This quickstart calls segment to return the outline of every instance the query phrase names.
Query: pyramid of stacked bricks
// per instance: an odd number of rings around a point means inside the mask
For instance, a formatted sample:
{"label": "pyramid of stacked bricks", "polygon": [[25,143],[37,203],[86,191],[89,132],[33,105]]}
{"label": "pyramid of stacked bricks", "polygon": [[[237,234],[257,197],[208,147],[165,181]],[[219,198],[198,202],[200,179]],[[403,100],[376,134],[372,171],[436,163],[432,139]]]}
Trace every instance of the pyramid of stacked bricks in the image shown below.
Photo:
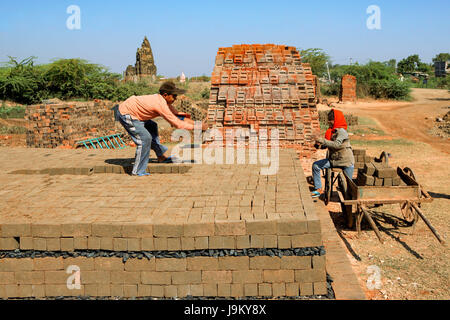
{"label": "pyramid of stacked bricks", "polygon": [[[241,128],[242,137],[256,136],[260,140],[266,140],[269,148],[270,141],[264,137],[271,137],[272,130],[277,129],[279,138],[277,142],[278,146],[295,149],[299,158],[304,159],[310,159],[315,157],[314,142],[312,136],[320,132],[319,117],[315,102],[316,90],[315,79],[308,64],[302,64],[298,51],[293,47],[269,44],[261,45],[255,44],[251,45],[236,45],[226,48],[219,48],[212,73],[209,105],[207,119],[209,126],[218,130],[227,141],[235,141],[240,137],[232,133]],[[249,146],[249,139],[245,138],[244,144]],[[206,142],[210,142],[215,139],[211,137]]]}
{"label": "pyramid of stacked bricks", "polygon": [[356,100],[356,86],[357,82],[355,77],[351,75],[344,75],[342,78],[341,84],[339,101],[342,102],[355,102]]}
{"label": "pyramid of stacked bricks", "polygon": [[119,123],[115,121],[112,109],[113,104],[101,101],[95,101],[79,105],[65,104],[57,104],[35,105],[28,106],[26,110],[26,118],[29,122],[26,139],[28,147],[49,148],[55,148],[61,146],[68,146],[73,147],[77,141],[85,139],[99,137],[111,134],[124,132]]}

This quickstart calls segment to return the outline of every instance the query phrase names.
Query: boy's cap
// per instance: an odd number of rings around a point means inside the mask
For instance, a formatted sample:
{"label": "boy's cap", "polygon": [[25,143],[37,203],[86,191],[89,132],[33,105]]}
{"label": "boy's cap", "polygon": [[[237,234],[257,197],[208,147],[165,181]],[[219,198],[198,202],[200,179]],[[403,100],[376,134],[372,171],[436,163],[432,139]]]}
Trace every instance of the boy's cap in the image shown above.
{"label": "boy's cap", "polygon": [[167,81],[162,84],[160,88],[160,92],[163,92],[169,94],[174,94],[178,95],[183,94],[187,91],[186,90],[175,87],[177,86],[171,81]]}

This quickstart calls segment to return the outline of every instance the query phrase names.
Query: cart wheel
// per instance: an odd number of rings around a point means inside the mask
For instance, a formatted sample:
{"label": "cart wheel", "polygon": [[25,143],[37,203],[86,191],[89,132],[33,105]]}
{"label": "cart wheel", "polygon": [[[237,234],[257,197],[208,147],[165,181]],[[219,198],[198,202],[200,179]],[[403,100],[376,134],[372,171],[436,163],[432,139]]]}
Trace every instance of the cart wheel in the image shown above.
{"label": "cart wheel", "polygon": [[324,200],[326,206],[329,202],[331,198],[331,191],[332,183],[331,178],[332,180],[331,173],[331,169],[325,169],[325,190],[324,195],[325,199]]}
{"label": "cart wheel", "polygon": [[[353,209],[352,205],[345,205],[344,203],[340,203],[342,211],[343,214],[348,228],[353,228],[354,222],[354,216],[352,210]],[[338,176],[338,187],[342,194],[344,198],[344,200],[348,200],[349,198],[348,193],[347,182],[343,172],[340,172]]]}
{"label": "cart wheel", "polygon": [[411,226],[416,224],[415,223],[417,222],[418,218],[418,217],[414,209],[413,208],[409,203],[410,202],[405,202],[401,204],[400,205],[401,211],[404,218]]}

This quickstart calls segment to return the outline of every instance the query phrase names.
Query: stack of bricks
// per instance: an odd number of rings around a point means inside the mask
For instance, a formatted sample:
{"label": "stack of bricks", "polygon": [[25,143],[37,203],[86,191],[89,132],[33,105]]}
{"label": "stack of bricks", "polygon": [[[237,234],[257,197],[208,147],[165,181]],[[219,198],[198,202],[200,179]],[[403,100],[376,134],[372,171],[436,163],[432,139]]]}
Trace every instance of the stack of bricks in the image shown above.
{"label": "stack of bricks", "polygon": [[353,149],[353,151],[355,162],[355,169],[362,169],[366,163],[370,163],[370,162],[374,161],[374,157],[369,157],[371,156],[366,155],[366,150],[362,149]]}
{"label": "stack of bricks", "polygon": [[[312,136],[320,132],[319,118],[315,101],[315,81],[311,71],[311,67],[307,64],[302,64],[298,51],[293,47],[269,44],[263,45],[254,45],[236,45],[226,48],[219,48],[216,58],[211,80],[210,98],[207,119],[209,126],[222,132],[222,136],[226,136],[227,129],[243,129],[245,136],[254,135],[259,137],[261,129],[267,132],[269,148],[270,144],[271,131],[277,128],[279,135],[279,147],[294,148],[301,159],[310,159],[315,156],[314,142]],[[244,144],[248,145],[248,138]],[[213,137],[206,141],[211,142]]]}
{"label": "stack of bricks", "polygon": [[176,108],[179,112],[183,112],[189,114],[191,119],[195,121],[201,121],[205,119],[206,117],[206,111],[200,108],[193,105],[192,101],[186,98],[180,98],[180,104]]}
{"label": "stack of bricks", "polygon": [[397,171],[393,168],[389,167],[386,163],[376,162],[371,162],[365,164],[363,169],[359,169],[356,181],[357,186],[406,186],[405,182],[398,176]]}
{"label": "stack of bricks", "polygon": [[112,109],[113,104],[99,101],[85,103],[81,105],[61,104],[33,105],[27,107],[26,112],[26,118],[30,123],[27,132],[27,146],[31,147],[46,148],[54,148],[62,146],[69,147],[74,147],[77,141],[85,139],[99,137],[120,132],[124,132],[121,127],[114,119],[114,115]]}
{"label": "stack of bricks", "polygon": [[343,75],[341,83],[339,101],[342,102],[355,102],[356,100],[356,88],[357,82],[355,77],[351,75]]}

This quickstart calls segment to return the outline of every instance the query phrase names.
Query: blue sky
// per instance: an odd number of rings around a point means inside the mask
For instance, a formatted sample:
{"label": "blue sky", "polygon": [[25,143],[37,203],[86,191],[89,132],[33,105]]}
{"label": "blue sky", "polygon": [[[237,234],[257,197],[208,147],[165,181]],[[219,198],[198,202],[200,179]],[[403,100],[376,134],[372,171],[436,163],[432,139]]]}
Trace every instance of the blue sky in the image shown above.
{"label": "blue sky", "polygon": [[[150,41],[159,74],[170,77],[185,73],[187,77],[205,74],[211,74],[217,49],[235,44],[269,43],[293,46],[300,48],[321,48],[330,55],[334,63],[345,64],[351,59],[364,64],[370,60],[385,61],[394,58],[399,60],[411,54],[418,54],[423,62],[429,62],[439,52],[450,52],[450,20],[448,16],[450,0],[419,1],[415,0],[341,0],[337,1],[285,0],[222,0],[148,1],[126,0],[68,0],[21,0],[11,1],[1,0],[0,5],[0,62],[8,61],[7,55],[21,59],[36,55],[38,63],[45,63],[57,58],[82,58],[94,63],[102,64],[114,72],[122,73],[129,64],[134,65],[136,50],[141,44],[145,35]],[[378,5],[381,13],[381,30],[369,30],[365,24],[370,15],[365,12],[370,5]],[[81,11],[81,30],[69,30],[65,24],[70,15],[66,11],[70,5],[78,5]]]}

